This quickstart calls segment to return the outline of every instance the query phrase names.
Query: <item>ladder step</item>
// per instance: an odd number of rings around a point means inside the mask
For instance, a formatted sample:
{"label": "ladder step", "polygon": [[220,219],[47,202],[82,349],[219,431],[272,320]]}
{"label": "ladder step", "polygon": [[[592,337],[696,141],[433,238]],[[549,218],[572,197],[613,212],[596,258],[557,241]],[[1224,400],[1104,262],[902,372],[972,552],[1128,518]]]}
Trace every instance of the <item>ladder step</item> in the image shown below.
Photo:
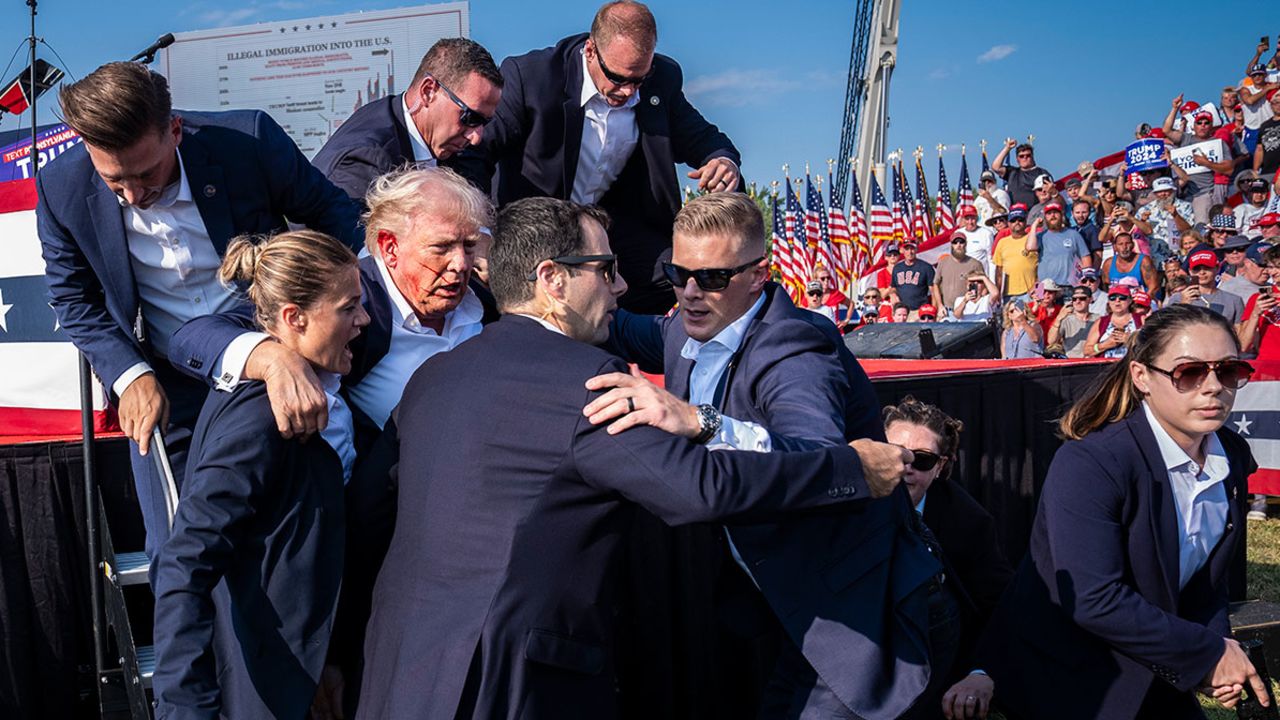
{"label": "ladder step", "polygon": [[136,647],[136,652],[139,670],[143,686],[147,688],[151,688],[156,662],[154,645],[146,645]]}
{"label": "ladder step", "polygon": [[148,584],[149,560],[144,552],[117,553],[115,571],[116,583],[121,586]]}

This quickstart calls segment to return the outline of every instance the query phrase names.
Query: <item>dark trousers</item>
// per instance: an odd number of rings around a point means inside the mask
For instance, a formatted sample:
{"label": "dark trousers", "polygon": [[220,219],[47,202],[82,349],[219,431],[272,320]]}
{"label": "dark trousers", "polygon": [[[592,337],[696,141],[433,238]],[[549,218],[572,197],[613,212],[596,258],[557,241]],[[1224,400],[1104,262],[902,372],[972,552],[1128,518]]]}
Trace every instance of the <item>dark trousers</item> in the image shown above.
{"label": "dark trousers", "polygon": [[[179,491],[186,471],[187,454],[195,424],[208,392],[206,387],[172,369],[167,360],[159,359],[153,361],[153,369],[169,400],[169,423],[162,433],[171,468]],[[130,457],[134,481],[146,533],[145,550],[148,557],[154,560],[158,551],[170,534],[165,498],[165,481],[158,468],[153,451],[144,457],[140,455],[137,444],[130,441]]]}
{"label": "dark trousers", "polygon": [[[758,718],[762,720],[860,720],[860,716],[852,712],[841,702],[804,657],[801,651],[790,638],[784,636],[776,665],[765,687]],[[941,718],[941,698],[949,686],[947,670],[953,665],[959,648],[961,627],[958,601],[944,582],[934,581],[915,591],[928,594],[930,661],[934,670],[925,691],[903,718],[913,720]]]}

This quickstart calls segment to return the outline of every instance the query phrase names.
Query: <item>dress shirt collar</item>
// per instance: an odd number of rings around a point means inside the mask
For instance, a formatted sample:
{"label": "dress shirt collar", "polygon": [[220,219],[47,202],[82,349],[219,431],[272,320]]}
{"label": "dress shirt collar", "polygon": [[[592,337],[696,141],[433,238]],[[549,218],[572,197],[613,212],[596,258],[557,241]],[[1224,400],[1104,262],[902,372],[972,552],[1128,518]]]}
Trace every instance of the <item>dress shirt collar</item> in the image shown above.
{"label": "dress shirt collar", "polygon": [[700,342],[688,337],[681,351],[682,357],[696,362],[700,353],[705,346],[714,343],[726,348],[730,355],[738,350],[753,319],[757,316],[764,304],[766,296],[762,291],[754,304],[741,316],[727,326],[711,339],[705,342]]}
{"label": "dress shirt collar", "polygon": [[582,56],[583,68],[583,83],[580,95],[580,105],[584,107],[594,98],[599,98],[601,102],[605,104],[609,111],[635,108],[640,98],[640,93],[638,89],[628,99],[624,105],[617,107],[609,105],[594,83],[591,77],[584,47],[580,52]]}
{"label": "dress shirt collar", "polygon": [[341,376],[336,373],[317,369],[316,372],[317,377],[320,381],[322,389],[328,396],[337,396],[341,386]]}
{"label": "dress shirt collar", "polygon": [[[147,208],[147,210],[155,208],[168,208],[179,202],[191,202],[193,199],[181,154],[175,150],[179,168],[179,181],[166,187],[157,201]],[[137,211],[142,211],[143,209],[132,206],[122,197],[117,194],[116,198],[121,206]]]}
{"label": "dress shirt collar", "polygon": [[1142,406],[1157,442],[1166,470],[1172,471],[1187,468],[1193,468],[1193,474],[1198,475],[1201,470],[1207,477],[1210,485],[1225,479],[1229,473],[1229,462],[1219,439],[1215,433],[1210,433],[1204,438],[1205,462],[1202,469],[1195,462],[1173,439],[1154,416],[1148,404],[1144,401]]}
{"label": "dress shirt collar", "polygon": [[416,125],[407,105],[407,93],[401,93],[401,107],[409,135],[414,161],[419,163],[428,162],[432,164],[436,164],[436,159]]}
{"label": "dress shirt collar", "polygon": [[513,313],[533,320],[547,329],[558,334],[565,335],[565,333],[558,327],[554,324],[540,317],[531,314],[523,313]]}
{"label": "dress shirt collar", "polygon": [[[392,305],[393,327],[398,327],[418,334],[427,333],[434,334],[434,330],[423,326],[415,311],[394,283],[385,264],[379,255],[375,255],[374,259]],[[455,309],[447,314],[445,324],[440,335],[445,336],[449,335],[453,327],[478,322],[483,316],[483,306],[472,292],[468,291]]]}

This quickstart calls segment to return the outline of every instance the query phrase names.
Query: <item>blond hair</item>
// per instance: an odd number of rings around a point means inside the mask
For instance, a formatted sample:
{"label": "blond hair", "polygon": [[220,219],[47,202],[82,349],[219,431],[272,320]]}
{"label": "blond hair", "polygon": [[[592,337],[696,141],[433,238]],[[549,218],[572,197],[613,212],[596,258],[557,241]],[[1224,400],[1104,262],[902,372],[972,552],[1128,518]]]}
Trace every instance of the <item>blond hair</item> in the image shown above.
{"label": "blond hair", "polygon": [[645,52],[651,52],[656,48],[657,36],[656,22],[649,8],[642,3],[629,0],[618,0],[603,4],[593,19],[590,34],[597,47],[606,48],[618,37],[623,37]]}
{"label": "blond hair", "polygon": [[409,236],[416,222],[429,220],[462,222],[473,234],[492,225],[493,207],[487,197],[452,170],[445,168],[420,168],[410,167],[392,171],[377,178],[366,194],[365,201],[368,208],[362,218],[365,228],[365,246],[372,255],[379,255],[378,236],[381,231],[389,231],[403,241]]}
{"label": "blond hair", "polygon": [[332,291],[340,271],[356,265],[357,259],[352,251],[331,236],[315,231],[306,229],[281,233],[274,236],[240,236],[230,242],[219,270],[218,279],[226,286],[240,289],[255,306],[255,323],[264,330],[271,330],[282,307],[290,303],[307,309]]}
{"label": "blond hair", "polygon": [[745,194],[737,192],[724,192],[704,195],[691,200],[677,214],[674,221],[673,234],[695,236],[720,235],[736,239],[740,250],[750,250],[752,255],[763,254],[765,249],[764,223],[762,213],[758,205]]}

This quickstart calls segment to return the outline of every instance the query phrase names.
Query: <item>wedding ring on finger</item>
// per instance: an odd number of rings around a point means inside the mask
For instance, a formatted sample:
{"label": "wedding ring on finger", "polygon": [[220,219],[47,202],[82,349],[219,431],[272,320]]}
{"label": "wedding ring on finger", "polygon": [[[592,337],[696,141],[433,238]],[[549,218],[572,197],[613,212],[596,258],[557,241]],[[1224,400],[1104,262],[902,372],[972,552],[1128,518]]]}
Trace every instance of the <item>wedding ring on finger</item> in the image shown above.
{"label": "wedding ring on finger", "polygon": [[627,397],[628,408],[628,412],[635,412],[636,408],[633,397]]}

